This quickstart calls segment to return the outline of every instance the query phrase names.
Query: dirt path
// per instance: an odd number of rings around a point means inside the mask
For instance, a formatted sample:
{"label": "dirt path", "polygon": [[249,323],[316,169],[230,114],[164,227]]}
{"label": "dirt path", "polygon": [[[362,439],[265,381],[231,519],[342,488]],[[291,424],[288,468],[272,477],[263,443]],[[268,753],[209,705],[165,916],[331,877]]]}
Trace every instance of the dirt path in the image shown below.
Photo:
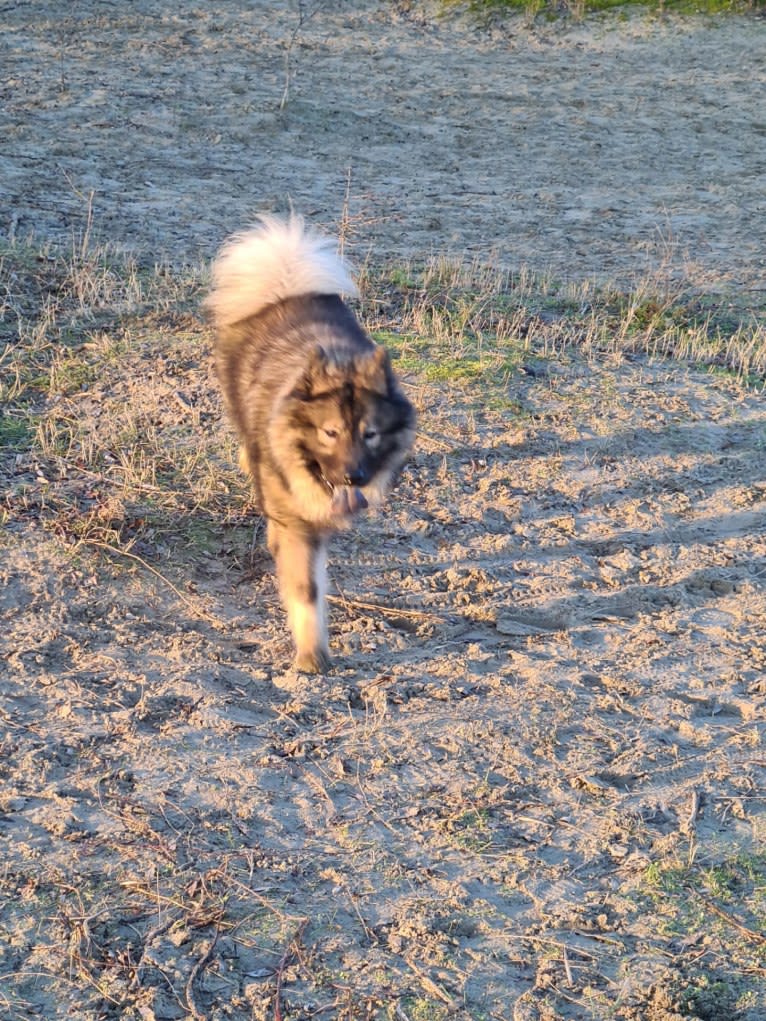
{"label": "dirt path", "polygon": [[395,3],[307,3],[302,27],[297,5],[277,2],[179,8],[169,2],[114,4],[105,0],[75,7],[63,18],[58,4],[3,5],[0,183],[1,230],[54,240],[83,230],[91,190],[96,236],[191,261],[211,254],[222,238],[262,209],[283,208],[288,200],[319,222],[338,223],[351,168],[350,208],[357,244],[377,257],[425,257],[429,252],[494,253],[514,267],[551,268],[558,276],[628,278],[655,272],[659,262],[703,290],[763,286],[766,253],[765,136],[766,21],[751,18],[607,22],[572,28],[477,30],[468,23],[401,15]]}

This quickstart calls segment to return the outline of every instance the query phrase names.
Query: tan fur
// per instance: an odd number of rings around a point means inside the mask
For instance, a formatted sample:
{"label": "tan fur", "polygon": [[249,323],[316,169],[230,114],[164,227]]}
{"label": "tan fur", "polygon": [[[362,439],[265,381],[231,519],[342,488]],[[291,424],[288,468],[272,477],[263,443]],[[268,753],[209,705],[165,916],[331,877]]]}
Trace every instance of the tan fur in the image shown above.
{"label": "tan fur", "polygon": [[279,588],[296,648],[296,668],[305,672],[326,672],[330,664],[326,614],[326,544],[324,540],[315,541],[315,537],[278,524],[273,520],[268,523],[268,545],[276,563]]}

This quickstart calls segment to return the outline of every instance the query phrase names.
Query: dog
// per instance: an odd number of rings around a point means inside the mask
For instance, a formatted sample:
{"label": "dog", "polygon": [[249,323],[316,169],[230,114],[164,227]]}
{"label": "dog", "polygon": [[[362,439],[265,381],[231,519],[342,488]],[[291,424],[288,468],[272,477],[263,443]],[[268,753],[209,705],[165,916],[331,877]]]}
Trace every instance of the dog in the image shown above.
{"label": "dog", "polygon": [[333,533],[350,526],[358,512],[381,505],[409,454],[415,435],[415,412],[395,376],[386,350],[371,339],[341,296],[356,297],[357,289],[349,268],[336,251],[334,241],[309,229],[297,214],[283,220],[265,215],[254,228],[234,236],[225,244],[213,265],[213,286],[207,302],[215,327],[214,363],[228,415],[240,439],[240,465],[251,476],[258,505],[267,520],[267,546],[275,561],[279,591],[295,644],[295,668],[305,673],[326,673],[330,666],[326,601],[327,542]]}

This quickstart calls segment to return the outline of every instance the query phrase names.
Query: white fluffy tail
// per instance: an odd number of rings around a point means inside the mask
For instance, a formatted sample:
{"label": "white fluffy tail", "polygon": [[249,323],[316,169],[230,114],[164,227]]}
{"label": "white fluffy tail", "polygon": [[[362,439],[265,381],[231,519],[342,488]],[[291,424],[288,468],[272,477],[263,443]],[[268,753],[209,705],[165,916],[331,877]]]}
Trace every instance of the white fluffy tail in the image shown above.
{"label": "white fluffy tail", "polygon": [[266,215],[262,216],[260,224],[249,230],[233,236],[223,247],[213,266],[213,289],[206,303],[212,311],[218,326],[230,325],[254,315],[267,306],[288,298],[309,294],[343,294],[355,297],[358,292],[349,269],[336,251],[335,242],[314,232],[305,226],[303,218],[293,214],[285,221]]}

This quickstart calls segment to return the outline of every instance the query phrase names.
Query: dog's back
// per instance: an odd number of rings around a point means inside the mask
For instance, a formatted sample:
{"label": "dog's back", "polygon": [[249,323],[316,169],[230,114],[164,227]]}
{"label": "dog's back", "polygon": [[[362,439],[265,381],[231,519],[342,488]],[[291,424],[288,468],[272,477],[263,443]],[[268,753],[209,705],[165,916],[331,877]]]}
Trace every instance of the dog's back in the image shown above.
{"label": "dog's back", "polygon": [[369,351],[373,346],[340,295],[356,295],[357,288],[343,260],[335,253],[332,241],[308,231],[300,217],[292,216],[285,222],[264,215],[259,226],[234,236],[223,248],[213,267],[213,288],[207,302],[216,326],[215,357],[216,370],[229,414],[241,437],[262,430],[281,392],[295,384],[312,349],[321,344],[326,350]]}

